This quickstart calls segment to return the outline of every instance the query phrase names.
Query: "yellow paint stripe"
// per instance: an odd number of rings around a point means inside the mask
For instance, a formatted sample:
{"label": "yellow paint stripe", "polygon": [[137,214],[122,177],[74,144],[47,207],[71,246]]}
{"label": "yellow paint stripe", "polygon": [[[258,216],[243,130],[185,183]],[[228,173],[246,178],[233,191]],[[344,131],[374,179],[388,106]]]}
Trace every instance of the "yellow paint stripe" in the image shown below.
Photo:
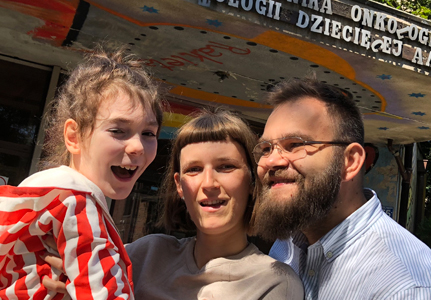
{"label": "yellow paint stripe", "polygon": [[192,119],[192,117],[181,114],[175,113],[164,112],[163,117],[163,121],[162,126],[173,127],[179,128],[180,127]]}

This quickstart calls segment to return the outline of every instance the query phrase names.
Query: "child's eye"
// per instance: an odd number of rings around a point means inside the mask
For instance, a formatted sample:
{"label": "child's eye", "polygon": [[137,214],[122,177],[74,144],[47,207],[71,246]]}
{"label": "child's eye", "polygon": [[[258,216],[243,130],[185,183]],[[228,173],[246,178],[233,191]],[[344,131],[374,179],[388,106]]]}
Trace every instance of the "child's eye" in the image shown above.
{"label": "child's eye", "polygon": [[145,136],[152,137],[156,137],[156,133],[152,132],[153,131],[149,131],[147,132],[143,132],[142,135]]}
{"label": "child's eye", "polygon": [[124,133],[124,131],[120,129],[116,128],[111,129],[107,130],[111,133],[115,134],[119,134]]}

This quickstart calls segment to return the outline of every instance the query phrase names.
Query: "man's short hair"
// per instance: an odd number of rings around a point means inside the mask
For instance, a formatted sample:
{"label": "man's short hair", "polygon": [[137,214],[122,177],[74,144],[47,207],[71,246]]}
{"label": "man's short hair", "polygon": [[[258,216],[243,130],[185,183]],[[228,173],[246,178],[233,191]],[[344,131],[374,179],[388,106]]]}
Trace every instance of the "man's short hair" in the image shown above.
{"label": "man's short hair", "polygon": [[279,84],[269,94],[267,101],[270,105],[276,107],[285,103],[296,101],[306,97],[312,97],[325,103],[329,116],[333,119],[335,131],[336,139],[351,142],[356,142],[364,146],[364,127],[361,113],[353,100],[349,97],[347,93],[336,87],[321,82],[314,78],[306,78],[304,79],[298,79],[290,81],[286,81]]}

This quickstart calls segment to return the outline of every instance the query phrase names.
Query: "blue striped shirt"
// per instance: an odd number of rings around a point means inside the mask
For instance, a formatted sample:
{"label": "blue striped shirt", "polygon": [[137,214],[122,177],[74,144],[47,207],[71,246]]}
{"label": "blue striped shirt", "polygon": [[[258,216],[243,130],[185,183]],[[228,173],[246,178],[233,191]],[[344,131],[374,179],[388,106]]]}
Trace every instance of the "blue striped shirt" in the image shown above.
{"label": "blue striped shirt", "polygon": [[277,240],[271,248],[270,256],[289,265],[295,270],[302,280],[305,288],[305,299],[337,300],[366,299],[398,299],[431,300],[431,249],[406,230],[383,212],[380,202],[373,190],[365,190],[365,195],[371,197],[365,204],[329,232],[313,245],[309,245],[305,236],[301,233],[297,233],[287,240]]}

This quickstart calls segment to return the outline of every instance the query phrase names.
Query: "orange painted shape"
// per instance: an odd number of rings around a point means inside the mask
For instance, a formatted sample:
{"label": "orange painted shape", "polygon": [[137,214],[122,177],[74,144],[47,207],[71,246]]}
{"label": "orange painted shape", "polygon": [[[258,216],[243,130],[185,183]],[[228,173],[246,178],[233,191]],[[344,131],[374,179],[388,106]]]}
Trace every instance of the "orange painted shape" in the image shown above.
{"label": "orange painted shape", "polygon": [[332,52],[318,45],[292,37],[282,33],[269,30],[250,40],[253,42],[267,46],[277,50],[285,52],[323,66],[345,76],[346,77],[353,80],[355,77],[355,71],[348,62]]}
{"label": "orange painted shape", "polygon": [[23,8],[26,7],[31,10],[36,10],[39,8],[46,10],[51,10],[60,11],[66,13],[74,13],[79,3],[79,0],[46,0],[42,1],[28,0],[0,0],[0,5],[9,3],[10,6],[21,7]]}
{"label": "orange painted shape", "polygon": [[17,11],[23,14],[35,17],[44,21],[44,25],[26,33],[37,39],[47,40],[52,44],[56,46],[60,46],[67,36],[73,21],[79,2],[79,0],[48,0],[44,1],[24,0],[14,0],[12,1],[0,0],[0,6],[12,10]]}
{"label": "orange painted shape", "polygon": [[270,109],[273,107],[269,105],[265,105],[244,100],[218,95],[181,86],[178,86],[170,90],[170,94],[181,96],[190,97],[190,98],[199,99],[211,102],[215,102],[221,104],[233,105],[246,107],[257,108],[263,108]]}
{"label": "orange painted shape", "polygon": [[383,96],[369,86],[355,79],[356,73],[353,67],[345,60],[331,51],[320,46],[306,41],[277,32],[269,30],[250,40],[250,41],[267,46],[280,51],[299,57],[327,68],[349,79],[374,93],[382,102],[381,111],[385,111],[387,103]]}

